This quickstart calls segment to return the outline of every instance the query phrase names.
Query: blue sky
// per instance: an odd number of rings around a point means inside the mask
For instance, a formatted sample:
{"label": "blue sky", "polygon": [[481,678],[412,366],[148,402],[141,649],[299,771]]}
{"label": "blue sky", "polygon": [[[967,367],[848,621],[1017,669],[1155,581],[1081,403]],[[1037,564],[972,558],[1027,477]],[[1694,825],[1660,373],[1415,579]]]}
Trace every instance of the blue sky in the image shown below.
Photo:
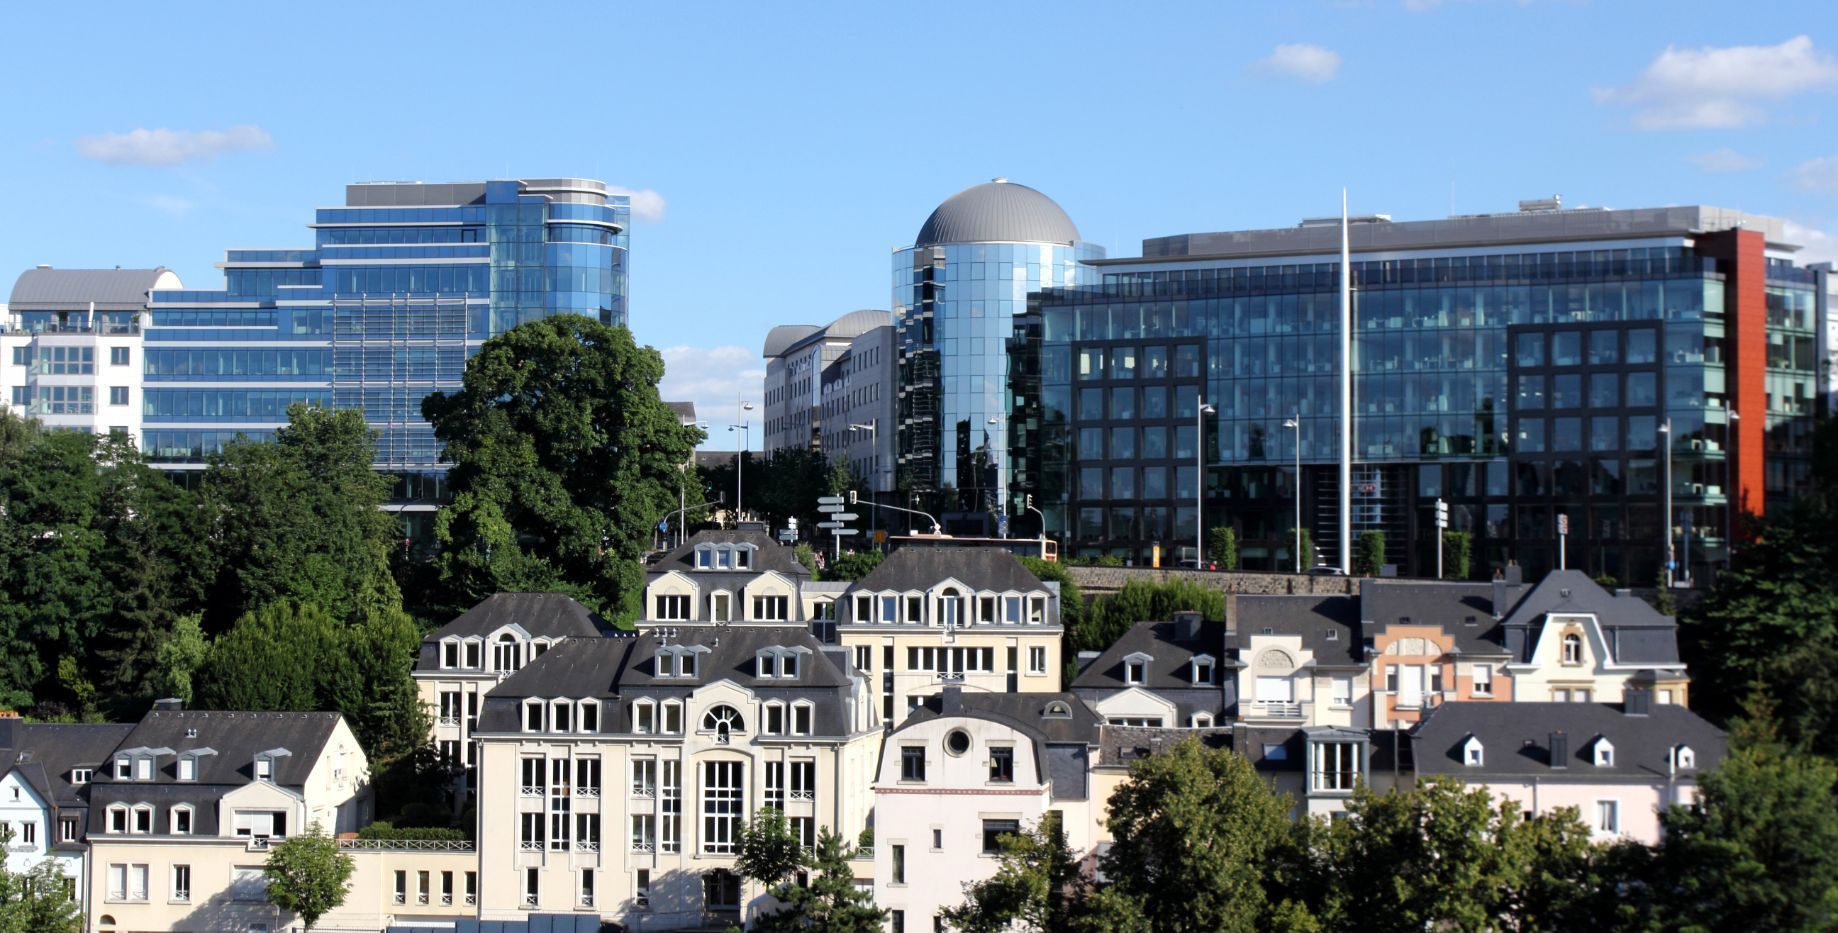
{"label": "blue sky", "polygon": [[761,338],[777,322],[825,322],[854,308],[888,306],[890,250],[909,241],[934,205],[963,187],[1002,175],[1049,193],[1111,255],[1136,255],[1144,236],[1288,224],[1334,210],[1344,184],[1356,210],[1412,219],[1511,208],[1518,199],[1561,193],[1568,205],[1714,204],[1786,217],[1818,257],[1838,257],[1838,23],[1828,1],[1757,3],[1375,1],[1271,3],[408,4],[25,6],[10,10],[11,56],[0,76],[8,223],[0,224],[0,277],[42,262],[66,267],[169,265],[190,284],[216,288],[225,247],[307,245],[311,207],[337,203],[350,180],[586,175],[641,192],[633,238],[632,327],[672,362],[665,391],[726,419],[738,392],[758,397]]}

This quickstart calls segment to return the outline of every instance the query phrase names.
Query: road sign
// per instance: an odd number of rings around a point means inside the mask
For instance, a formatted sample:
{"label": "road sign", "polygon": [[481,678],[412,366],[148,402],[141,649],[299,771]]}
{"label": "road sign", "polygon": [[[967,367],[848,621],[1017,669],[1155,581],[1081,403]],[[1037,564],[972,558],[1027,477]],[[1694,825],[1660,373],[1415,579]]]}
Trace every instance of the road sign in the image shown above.
{"label": "road sign", "polygon": [[843,522],[857,520],[859,515],[852,513],[833,513],[829,516],[832,520]]}
{"label": "road sign", "polygon": [[841,496],[823,496],[818,498],[819,505],[841,505],[845,503],[845,497]]}
{"label": "road sign", "polygon": [[831,505],[823,505],[818,507],[817,511],[830,514],[840,513],[847,507],[839,504],[833,504]]}
{"label": "road sign", "polygon": [[820,522],[817,526],[818,528],[829,529],[838,529],[844,527],[843,522]]}
{"label": "road sign", "polygon": [[832,530],[832,535],[841,536],[855,535],[860,533],[859,530],[842,528]]}
{"label": "road sign", "polygon": [[1567,514],[1559,513],[1557,517],[1557,526],[1559,535],[1567,535],[1569,528],[1569,520]]}
{"label": "road sign", "polygon": [[1436,524],[1439,529],[1447,529],[1449,526],[1449,511],[1448,504],[1440,498],[1435,501],[1435,516]]}

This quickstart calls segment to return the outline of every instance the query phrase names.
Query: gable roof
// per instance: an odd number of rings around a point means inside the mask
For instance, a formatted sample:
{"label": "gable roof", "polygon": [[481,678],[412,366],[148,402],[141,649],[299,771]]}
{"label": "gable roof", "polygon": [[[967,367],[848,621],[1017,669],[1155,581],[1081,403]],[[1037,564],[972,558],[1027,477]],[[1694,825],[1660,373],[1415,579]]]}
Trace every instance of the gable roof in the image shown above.
{"label": "gable roof", "polygon": [[560,593],[495,593],[423,639],[425,644],[453,636],[485,636],[508,624],[518,625],[534,637],[562,638],[598,635],[613,628],[605,620],[569,595]]}
{"label": "gable roof", "polygon": [[[1150,690],[1185,689],[1219,690],[1219,673],[1212,684],[1193,684],[1190,662],[1195,655],[1206,654],[1213,658],[1216,672],[1231,666],[1226,623],[1201,621],[1192,637],[1183,637],[1179,622],[1145,621],[1134,625],[1079,673],[1072,683],[1074,689],[1124,689],[1139,687]],[[1143,684],[1126,683],[1123,676],[1123,659],[1137,653],[1150,655]]]}
{"label": "gable roof", "polygon": [[134,728],[133,724],[50,724],[0,720],[0,765],[18,770],[23,778],[46,801],[58,807],[79,807],[85,805],[78,788],[69,783],[70,770],[77,767],[102,769],[117,746]]}
{"label": "gable roof", "polygon": [[[958,692],[955,707],[947,702],[948,695],[942,692],[924,698],[893,731],[897,733],[932,719],[961,716],[997,722],[1019,729],[1048,743],[1093,745],[1097,743],[1100,720],[1096,712],[1076,695],[1067,692],[1047,693],[1002,693]],[[1046,717],[1046,709],[1053,703],[1065,703],[1072,715],[1068,718]]]}
{"label": "gable roof", "polygon": [[1540,632],[1549,614],[1587,614],[1595,616],[1617,664],[1677,665],[1679,661],[1675,619],[1661,614],[1644,600],[1629,594],[1611,594],[1579,570],[1553,570],[1524,596],[1503,619],[1504,642],[1516,662],[1529,662]]}
{"label": "gable roof", "polygon": [[851,586],[848,593],[862,592],[925,590],[947,579],[955,579],[973,590],[988,591],[1048,592],[1049,588],[1029,571],[1014,555],[1000,548],[968,546],[922,546],[908,545],[897,548],[879,565]]}
{"label": "gable roof", "polygon": [[1500,622],[1493,614],[1493,588],[1491,584],[1376,579],[1363,582],[1360,591],[1360,616],[1365,639],[1369,639],[1393,625],[1406,624],[1439,627],[1453,637],[1456,648],[1465,655],[1506,654]]}
{"label": "gable roof", "polygon": [[[648,569],[651,575],[673,572],[689,573],[699,578],[715,575],[749,578],[767,570],[785,574],[798,581],[809,578],[809,571],[797,560],[794,549],[781,544],[766,532],[749,529],[736,530],[707,530],[696,533],[681,546],[669,551]],[[696,570],[695,555],[698,546],[704,544],[752,544],[755,548],[753,566],[746,569]]]}
{"label": "gable roof", "polygon": [[1237,597],[1234,626],[1240,649],[1250,648],[1251,639],[1262,636],[1299,636],[1303,647],[1312,652],[1318,664],[1364,666],[1366,662],[1364,642],[1360,631],[1358,597],[1350,595],[1260,595]]}
{"label": "gable roof", "polygon": [[[1434,708],[1410,733],[1417,773],[1496,778],[1536,777],[1541,780],[1649,782],[1667,778],[1670,749],[1683,743],[1695,752],[1698,772],[1714,767],[1727,751],[1727,735],[1683,706],[1651,703],[1649,715],[1626,715],[1623,704],[1535,702],[1504,703],[1464,701],[1445,703]],[[1597,768],[1591,753],[1596,737],[1606,737],[1615,747],[1614,765]],[[1552,768],[1550,742],[1553,732],[1567,737],[1566,768]],[[1483,745],[1483,764],[1474,766],[1465,765],[1461,750],[1471,735]]]}
{"label": "gable roof", "polygon": [[209,748],[216,753],[199,756],[196,781],[183,782],[187,785],[245,785],[252,780],[253,761],[259,753],[285,748],[290,754],[275,759],[272,782],[282,786],[302,787],[342,718],[337,712],[269,712],[170,710],[152,710],[121,741],[114,753],[145,749],[161,750],[152,781],[116,781],[101,770],[96,774],[93,793],[98,799],[105,784],[124,788],[176,783],[175,760],[186,751]]}

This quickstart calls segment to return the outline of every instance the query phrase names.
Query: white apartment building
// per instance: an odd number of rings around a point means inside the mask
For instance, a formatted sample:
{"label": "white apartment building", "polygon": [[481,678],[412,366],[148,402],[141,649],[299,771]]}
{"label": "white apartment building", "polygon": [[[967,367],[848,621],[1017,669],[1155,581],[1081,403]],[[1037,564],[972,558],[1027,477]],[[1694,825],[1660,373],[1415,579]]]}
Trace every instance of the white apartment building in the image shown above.
{"label": "white apartment building", "polygon": [[142,390],[145,361],[142,335],[150,290],[183,288],[177,275],[166,269],[59,269],[41,265],[19,275],[0,321],[0,404],[16,413],[36,418],[48,427],[97,433],[116,432],[140,440],[143,405]]}

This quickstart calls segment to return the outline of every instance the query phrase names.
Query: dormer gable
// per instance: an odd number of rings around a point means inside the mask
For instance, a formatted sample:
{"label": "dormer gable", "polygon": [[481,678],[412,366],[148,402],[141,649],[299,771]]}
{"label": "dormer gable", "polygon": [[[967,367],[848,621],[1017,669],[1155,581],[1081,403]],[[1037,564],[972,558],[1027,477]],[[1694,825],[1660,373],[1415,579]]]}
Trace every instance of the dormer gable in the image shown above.
{"label": "dormer gable", "polygon": [[1461,747],[1462,762],[1466,767],[1480,767],[1484,765],[1484,746],[1478,737],[1470,734]]}
{"label": "dormer gable", "polygon": [[755,658],[755,676],[761,679],[797,679],[805,662],[804,656],[810,654],[810,649],[803,646],[770,646],[757,650]]}
{"label": "dormer gable", "polygon": [[1610,768],[1615,766],[1615,748],[1606,736],[1597,736],[1593,743],[1591,750],[1591,758],[1596,767]]}
{"label": "dormer gable", "polygon": [[268,783],[274,783],[276,770],[280,759],[291,756],[292,752],[285,748],[274,748],[255,754],[252,764],[252,777],[257,781]]}
{"label": "dormer gable", "polygon": [[1143,652],[1134,652],[1122,658],[1123,672],[1123,679],[1126,684],[1137,685],[1146,684],[1150,667],[1153,660],[1152,656]]}
{"label": "dormer gable", "polygon": [[1201,653],[1193,656],[1190,660],[1190,670],[1191,682],[1197,685],[1205,685],[1213,683],[1216,664],[1216,660],[1211,654]]}
{"label": "dormer gable", "polygon": [[692,566],[693,571],[751,571],[758,563],[756,559],[757,546],[749,542],[703,542],[694,547]]}
{"label": "dormer gable", "polygon": [[1696,770],[1696,753],[1689,745],[1681,744],[1670,749],[1670,764],[1675,771]]}
{"label": "dormer gable", "polygon": [[664,679],[684,678],[690,680],[699,676],[699,656],[710,652],[708,647],[700,645],[665,644],[657,647],[653,656],[653,677]]}
{"label": "dormer gable", "polygon": [[198,780],[201,763],[201,759],[207,756],[215,756],[219,753],[215,749],[208,747],[200,747],[180,752],[175,763],[175,778],[179,781],[186,782]]}

